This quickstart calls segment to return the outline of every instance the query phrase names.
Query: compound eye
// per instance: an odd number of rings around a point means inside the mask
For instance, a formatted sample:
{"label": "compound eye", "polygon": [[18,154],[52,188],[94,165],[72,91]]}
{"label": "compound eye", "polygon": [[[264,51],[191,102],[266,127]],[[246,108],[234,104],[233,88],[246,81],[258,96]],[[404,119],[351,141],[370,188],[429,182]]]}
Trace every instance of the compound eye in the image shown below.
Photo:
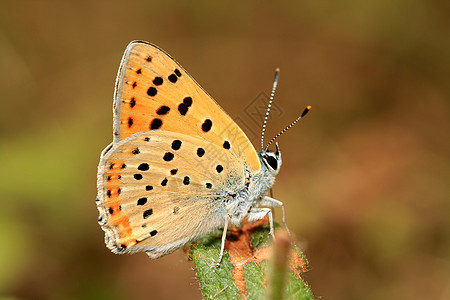
{"label": "compound eye", "polygon": [[265,156],[264,158],[269,165],[273,170],[277,170],[278,166],[278,162],[277,159],[272,156]]}

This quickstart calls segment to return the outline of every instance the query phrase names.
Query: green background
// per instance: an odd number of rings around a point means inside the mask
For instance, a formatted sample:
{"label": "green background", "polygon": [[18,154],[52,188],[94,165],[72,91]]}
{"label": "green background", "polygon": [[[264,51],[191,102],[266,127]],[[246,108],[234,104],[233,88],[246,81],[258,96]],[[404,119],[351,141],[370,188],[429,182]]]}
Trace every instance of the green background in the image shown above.
{"label": "green background", "polygon": [[96,194],[96,168],[101,150],[112,140],[112,97],[115,77],[123,51],[130,40],[141,39],[155,43],[176,58],[231,116],[238,117],[246,132],[259,144],[260,123],[246,111],[263,92],[269,93],[275,67],[282,69],[276,100],[277,109],[268,123],[267,138],[271,137],[297,117],[308,103],[314,107],[305,120],[278,139],[284,163],[274,189],[274,196],[285,203],[288,223],[310,262],[310,270],[304,275],[315,295],[328,299],[444,299],[450,297],[450,164],[449,155],[450,33],[449,2],[408,0],[386,1],[97,1],[22,1],[0,0],[0,299],[197,299],[201,297],[192,267],[181,251],[154,261],[142,254],[122,256],[114,255],[103,244],[103,233],[97,223]]}

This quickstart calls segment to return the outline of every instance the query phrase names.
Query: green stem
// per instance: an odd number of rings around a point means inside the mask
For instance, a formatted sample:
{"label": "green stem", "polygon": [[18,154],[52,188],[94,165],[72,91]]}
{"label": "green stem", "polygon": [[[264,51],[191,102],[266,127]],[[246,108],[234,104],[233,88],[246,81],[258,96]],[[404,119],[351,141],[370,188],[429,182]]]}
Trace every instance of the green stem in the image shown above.
{"label": "green stem", "polygon": [[289,267],[289,259],[290,241],[287,232],[282,231],[277,234],[276,239],[273,246],[271,261],[270,260],[268,279],[269,284],[266,299],[271,300],[276,300],[285,299],[284,295]]}

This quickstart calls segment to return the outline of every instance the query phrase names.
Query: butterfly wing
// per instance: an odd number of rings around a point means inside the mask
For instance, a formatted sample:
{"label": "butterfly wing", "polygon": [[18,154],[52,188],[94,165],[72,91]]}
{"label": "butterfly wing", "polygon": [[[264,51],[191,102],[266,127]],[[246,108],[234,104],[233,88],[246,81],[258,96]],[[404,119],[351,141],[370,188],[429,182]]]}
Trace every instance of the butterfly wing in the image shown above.
{"label": "butterfly wing", "polygon": [[98,168],[98,193],[97,204],[100,214],[99,222],[106,234],[105,241],[108,247],[116,253],[146,251],[150,257],[155,258],[173,251],[194,238],[224,225],[227,216],[225,206],[233,191],[241,190],[245,184],[245,169],[232,151],[203,139],[180,133],[161,130],[151,130],[136,134],[105,149]]}
{"label": "butterfly wing", "polygon": [[178,63],[161,49],[154,45],[139,41],[134,41],[129,44],[124,54],[117,78],[116,83],[114,102],[114,144],[139,132],[150,130],[162,130],[181,133],[194,136],[224,148],[228,148],[254,173],[259,173],[261,169],[260,161],[254,147],[241,129],[224,111],[194,80]]}

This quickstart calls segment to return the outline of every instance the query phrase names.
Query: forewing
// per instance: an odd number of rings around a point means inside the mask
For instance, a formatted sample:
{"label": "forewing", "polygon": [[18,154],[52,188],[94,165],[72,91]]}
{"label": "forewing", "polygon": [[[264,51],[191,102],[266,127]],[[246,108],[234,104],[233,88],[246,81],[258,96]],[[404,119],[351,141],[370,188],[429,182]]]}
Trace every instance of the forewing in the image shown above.
{"label": "forewing", "polygon": [[162,130],[181,133],[200,138],[218,146],[228,148],[254,173],[260,172],[260,163],[257,153],[248,138],[240,128],[227,114],[194,80],[177,62],[157,46],[144,42],[136,41],[129,44],[124,54],[117,78],[114,103],[114,144],[137,133],[149,130]]}

